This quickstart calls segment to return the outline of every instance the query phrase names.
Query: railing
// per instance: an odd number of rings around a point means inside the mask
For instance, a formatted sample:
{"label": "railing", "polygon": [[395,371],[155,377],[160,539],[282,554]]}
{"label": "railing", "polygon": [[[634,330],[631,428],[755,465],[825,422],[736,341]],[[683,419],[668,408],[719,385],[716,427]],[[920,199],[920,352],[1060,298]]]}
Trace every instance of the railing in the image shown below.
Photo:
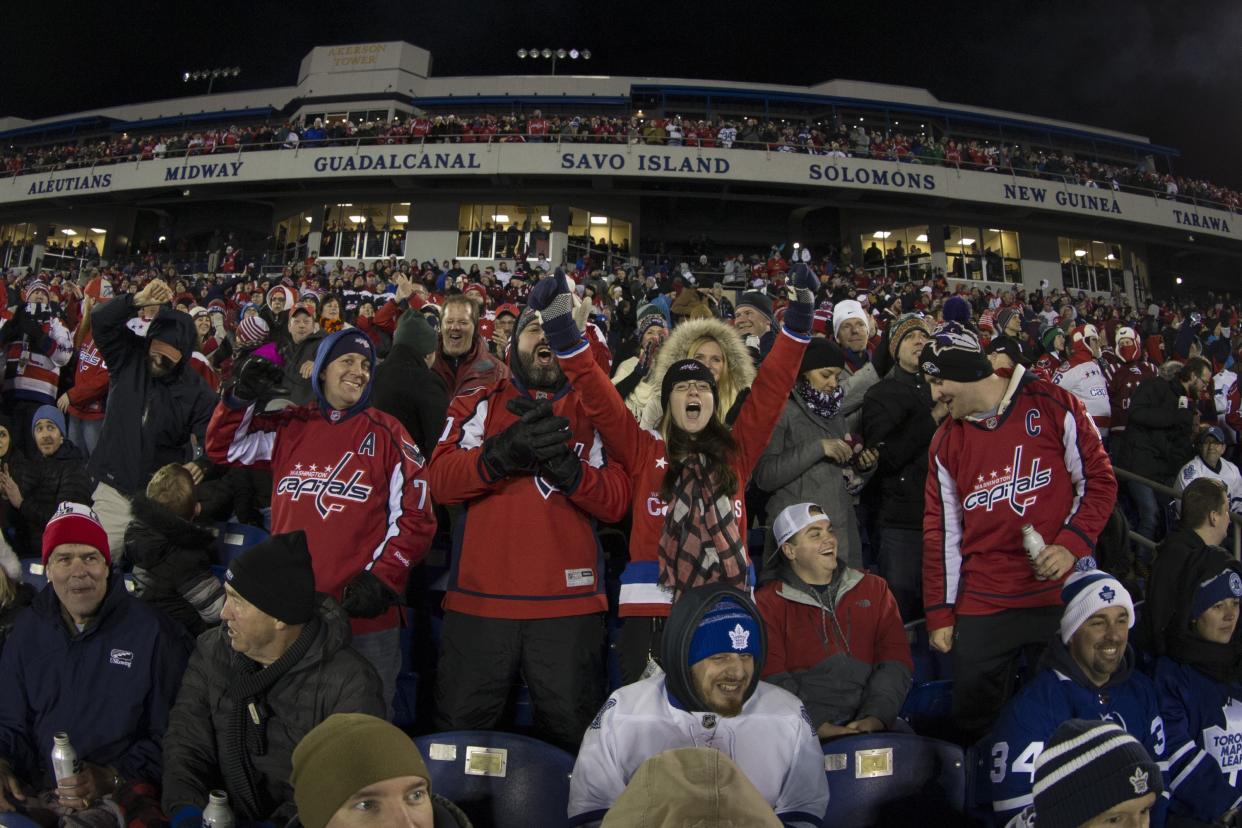
{"label": "railing", "polygon": [[[1172,488],[1146,478],[1124,469],[1114,467],[1114,472],[1117,477],[1147,486],[1157,493],[1174,500],[1181,501],[1181,495]],[[1233,525],[1232,538],[1232,553],[1235,560],[1242,560],[1242,516],[1230,511],[1229,516]],[[1158,544],[1130,529],[1129,534],[1130,539],[1148,548],[1155,549]]]}
{"label": "railing", "polygon": [[[811,154],[826,157],[851,157],[902,164],[912,164],[988,172],[1017,178],[1042,180],[1061,185],[1095,186],[1106,191],[1117,191],[1223,210],[1233,213],[1238,212],[1233,203],[1216,201],[1189,193],[1170,193],[1164,188],[1155,188],[1111,178],[1083,178],[1075,171],[1042,171],[1022,165],[986,163],[978,164],[965,160],[950,160],[935,154],[925,154],[900,156],[892,152],[885,153],[829,151],[814,146],[785,144],[778,141],[738,139],[725,146],[718,141],[650,139],[635,130],[622,134],[603,135],[506,133],[480,135],[465,133],[430,136],[392,136],[380,135],[339,139],[308,139],[239,143],[232,146],[216,146],[209,150],[199,147],[180,147],[165,150],[161,154],[145,153],[98,157],[66,159],[43,165],[0,170],[0,178],[121,164],[202,156],[226,156],[255,151],[297,151],[303,148],[329,147],[400,146],[453,143],[489,146],[494,143],[535,143],[599,145],[681,146],[701,150],[746,150],[773,153]],[[1123,179],[1140,173],[1136,168],[1124,168]]]}

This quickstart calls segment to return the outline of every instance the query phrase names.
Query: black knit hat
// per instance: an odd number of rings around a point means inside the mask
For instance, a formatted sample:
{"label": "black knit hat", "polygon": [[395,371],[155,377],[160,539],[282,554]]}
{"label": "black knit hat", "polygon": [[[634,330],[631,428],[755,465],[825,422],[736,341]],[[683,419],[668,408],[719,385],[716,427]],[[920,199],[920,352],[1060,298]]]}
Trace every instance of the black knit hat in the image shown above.
{"label": "black knit hat", "polygon": [[772,300],[764,293],[760,291],[748,291],[741,294],[736,303],[735,307],[739,308],[743,306],[751,306],[763,314],[770,320],[773,318],[773,307]]}
{"label": "black knit hat", "polygon": [[799,370],[800,374],[813,370],[832,367],[845,368],[845,355],[843,350],[832,340],[817,337],[811,339],[805,350]]}
{"label": "black knit hat", "polygon": [[684,381],[704,381],[710,384],[714,401],[718,403],[717,386],[715,379],[709,368],[697,360],[687,358],[674,363],[666,372],[661,384],[661,402],[662,408],[667,409],[671,393],[674,385]]}
{"label": "black knit hat", "polygon": [[993,370],[973,332],[957,323],[946,323],[938,329],[924,348],[920,357],[920,370],[930,379],[941,379],[965,383],[981,380],[992,375]]}
{"label": "black knit hat", "polygon": [[1035,816],[1039,828],[1076,828],[1122,803],[1153,793],[1159,798],[1162,791],[1161,772],[1142,744],[1115,723],[1072,719],[1061,724],[1035,762],[1034,789]]}
{"label": "black knit hat", "polygon": [[297,530],[293,532],[274,535],[246,550],[230,562],[226,575],[226,581],[241,597],[264,613],[288,624],[305,624],[314,616],[316,603],[314,577],[305,531]]}

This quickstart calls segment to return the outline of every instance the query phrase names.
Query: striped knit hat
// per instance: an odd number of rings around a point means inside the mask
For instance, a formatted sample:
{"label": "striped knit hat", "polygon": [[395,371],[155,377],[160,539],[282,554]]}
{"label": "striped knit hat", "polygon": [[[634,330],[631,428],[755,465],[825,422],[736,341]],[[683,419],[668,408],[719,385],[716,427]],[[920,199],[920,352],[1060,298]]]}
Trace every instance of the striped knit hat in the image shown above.
{"label": "striped knit hat", "polygon": [[243,319],[238,324],[236,331],[236,337],[239,345],[246,347],[258,346],[267,340],[270,330],[265,320],[259,316],[251,316]]}
{"label": "striped knit hat", "polygon": [[1162,791],[1161,772],[1140,742],[1113,722],[1074,719],[1062,723],[1056,730],[1044,751],[1036,758],[1033,790],[1036,822],[1039,828],[1076,828],[1107,812],[1121,803],[1154,793],[1158,799]]}
{"label": "striped knit hat", "polygon": [[1103,570],[1090,569],[1083,571],[1075,571],[1066,580],[1061,593],[1064,608],[1060,626],[1060,633],[1063,643],[1068,644],[1074,634],[1093,614],[1109,607],[1120,606],[1128,610],[1128,627],[1133,628],[1135,620],[1135,612],[1131,596],[1124,586],[1113,576]]}

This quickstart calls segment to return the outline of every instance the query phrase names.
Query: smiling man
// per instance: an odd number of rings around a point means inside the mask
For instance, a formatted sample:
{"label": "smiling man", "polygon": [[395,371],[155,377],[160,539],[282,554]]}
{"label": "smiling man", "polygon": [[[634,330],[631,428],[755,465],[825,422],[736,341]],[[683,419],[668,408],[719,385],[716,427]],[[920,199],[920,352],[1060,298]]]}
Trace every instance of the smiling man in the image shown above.
{"label": "smiling man", "polygon": [[[1152,758],[1162,762],[1165,752],[1165,733],[1153,680],[1134,668],[1134,654],[1127,640],[1135,620],[1133,603],[1127,590],[1113,576],[1098,570],[1075,572],[1067,581],[1061,595],[1065,605],[1058,634],[1051,641],[1035,677],[1008,703],[986,744],[996,824],[1002,824],[1035,801],[1032,791],[1035,781],[1036,762],[1062,722],[1072,719],[1106,720],[1116,722],[1144,746]],[[1162,816],[1168,800],[1156,804],[1156,813]]]}
{"label": "smiling man", "polygon": [[569,814],[572,825],[598,825],[644,761],[667,750],[686,747],[712,747],[729,756],[786,825],[820,826],[829,800],[821,748],[799,698],[759,679],[765,663],[766,641],[759,612],[744,593],[719,582],[688,590],[672,607],[662,640],[662,664],[668,670],[615,690],[587,730],[571,779]]}

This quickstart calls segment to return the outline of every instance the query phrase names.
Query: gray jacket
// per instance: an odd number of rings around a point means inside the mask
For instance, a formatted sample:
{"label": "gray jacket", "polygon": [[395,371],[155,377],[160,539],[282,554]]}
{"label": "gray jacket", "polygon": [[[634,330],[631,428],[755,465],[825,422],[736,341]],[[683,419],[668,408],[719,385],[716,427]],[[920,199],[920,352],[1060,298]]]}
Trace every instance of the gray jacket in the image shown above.
{"label": "gray jacket", "polygon": [[868,361],[858,372],[851,371],[848,366],[842,371],[839,381],[845,392],[841,405],[841,415],[844,419],[847,433],[861,433],[862,409],[866,392],[881,379],[873,363]]}

